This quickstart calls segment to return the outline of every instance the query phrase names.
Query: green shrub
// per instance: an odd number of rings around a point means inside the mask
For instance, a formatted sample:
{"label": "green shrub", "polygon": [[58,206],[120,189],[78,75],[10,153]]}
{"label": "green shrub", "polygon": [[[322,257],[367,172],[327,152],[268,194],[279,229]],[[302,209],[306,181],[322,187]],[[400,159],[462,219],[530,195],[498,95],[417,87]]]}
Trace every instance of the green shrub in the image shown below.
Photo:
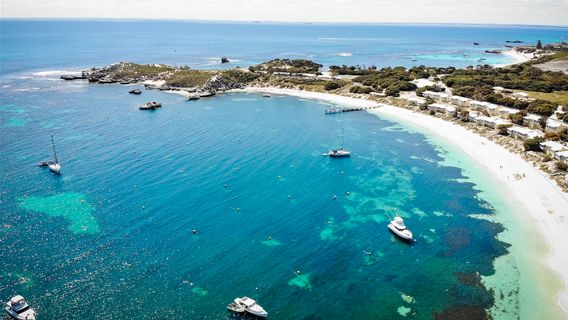
{"label": "green shrub", "polygon": [[541,151],[540,147],[540,143],[544,141],[543,138],[531,138],[524,141],[524,147],[526,151]]}
{"label": "green shrub", "polygon": [[361,94],[368,94],[374,91],[373,90],[371,87],[353,86],[350,88],[350,92],[352,93]]}
{"label": "green shrub", "polygon": [[342,87],[341,86],[339,83],[331,81],[329,81],[324,84],[324,89],[327,91],[334,90]]}

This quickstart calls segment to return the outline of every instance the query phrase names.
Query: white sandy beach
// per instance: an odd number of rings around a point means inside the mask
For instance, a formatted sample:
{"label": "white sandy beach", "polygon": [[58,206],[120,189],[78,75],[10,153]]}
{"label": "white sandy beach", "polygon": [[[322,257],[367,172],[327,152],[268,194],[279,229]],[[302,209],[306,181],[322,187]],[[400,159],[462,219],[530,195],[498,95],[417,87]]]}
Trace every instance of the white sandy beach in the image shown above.
{"label": "white sandy beach", "polygon": [[[548,266],[559,275],[557,280],[544,276],[550,282],[559,282],[561,276],[563,282],[548,290],[562,291],[554,293],[561,308],[568,314],[568,250],[568,201],[568,194],[563,192],[543,173],[528,163],[518,155],[512,153],[491,141],[472,132],[461,126],[424,114],[393,106],[382,105],[380,108],[374,109],[369,112],[399,120],[404,123],[408,123],[427,132],[437,136],[455,146],[483,167],[488,174],[498,182],[502,192],[513,197],[516,203],[521,204],[524,210],[518,210],[518,220],[530,221],[532,228],[538,230],[548,245],[550,249],[542,248],[541,252]],[[338,104],[361,106],[370,106],[378,104],[373,101],[358,99],[336,95],[287,89],[269,88],[258,88],[254,87],[238,91],[289,95],[305,98],[323,100]],[[542,272],[556,276],[554,272],[542,270]],[[526,175],[521,179],[513,178],[522,174]],[[529,234],[525,236],[529,239],[534,236]]]}
{"label": "white sandy beach", "polygon": [[523,63],[527,61],[528,61],[534,57],[534,54],[530,53],[522,53],[512,49],[509,50],[503,51],[502,54],[509,57],[513,59],[514,60],[510,63],[493,65],[496,67],[503,67],[516,64]]}

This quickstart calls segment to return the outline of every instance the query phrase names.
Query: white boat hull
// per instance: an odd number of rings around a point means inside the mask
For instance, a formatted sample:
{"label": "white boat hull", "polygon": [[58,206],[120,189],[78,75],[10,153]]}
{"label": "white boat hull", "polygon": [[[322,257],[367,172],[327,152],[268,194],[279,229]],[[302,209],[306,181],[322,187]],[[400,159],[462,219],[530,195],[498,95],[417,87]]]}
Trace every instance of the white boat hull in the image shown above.
{"label": "white boat hull", "polygon": [[389,230],[402,239],[408,241],[412,241],[413,239],[413,234],[408,229],[400,230],[392,223],[388,223],[390,224],[388,226]]}
{"label": "white boat hull", "polygon": [[53,163],[55,164],[49,164],[48,167],[53,173],[59,174],[61,169],[61,165],[57,163]]}
{"label": "white boat hull", "polygon": [[11,318],[19,320],[35,320],[36,316],[35,312],[31,309],[29,309],[25,311],[18,314],[9,307],[6,307],[5,310]]}

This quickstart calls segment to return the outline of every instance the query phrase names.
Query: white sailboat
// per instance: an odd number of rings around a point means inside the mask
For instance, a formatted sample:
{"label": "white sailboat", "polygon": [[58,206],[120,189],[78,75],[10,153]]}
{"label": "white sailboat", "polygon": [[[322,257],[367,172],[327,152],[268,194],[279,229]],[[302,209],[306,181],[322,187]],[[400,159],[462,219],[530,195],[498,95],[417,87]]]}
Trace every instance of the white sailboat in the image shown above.
{"label": "white sailboat", "polygon": [[341,138],[341,143],[340,148],[336,149],[332,149],[328,151],[327,155],[330,157],[338,158],[341,157],[349,157],[350,155],[350,151],[343,148],[343,141],[344,135],[342,135]]}
{"label": "white sailboat", "polygon": [[48,168],[54,173],[56,174],[60,174],[61,166],[58,161],[58,160],[54,144],[53,135],[51,135],[52,145],[54,160],[49,162],[48,164]]}

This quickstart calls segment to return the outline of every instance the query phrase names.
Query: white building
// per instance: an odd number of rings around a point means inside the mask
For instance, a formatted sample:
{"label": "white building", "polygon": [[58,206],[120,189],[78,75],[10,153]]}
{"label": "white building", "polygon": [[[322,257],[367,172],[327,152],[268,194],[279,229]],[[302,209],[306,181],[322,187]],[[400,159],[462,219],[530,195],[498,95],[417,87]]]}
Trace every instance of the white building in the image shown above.
{"label": "white building", "polygon": [[511,121],[498,117],[476,116],[478,117],[473,118],[473,122],[495,129],[503,128],[504,127],[510,126],[512,125]]}
{"label": "white building", "polygon": [[545,135],[542,131],[529,129],[529,128],[517,126],[514,126],[507,129],[507,132],[510,136],[515,138],[524,140],[533,138],[542,137]]}
{"label": "white building", "polygon": [[561,143],[554,141],[545,141],[540,143],[540,148],[547,153],[552,156],[555,156],[556,153],[564,151],[568,151],[568,146],[565,145]]}
{"label": "white building", "polygon": [[470,106],[475,109],[478,110],[482,111],[484,110],[488,112],[492,115],[496,115],[498,114],[497,109],[498,111],[499,106],[488,102],[475,100],[470,102]]}
{"label": "white building", "polygon": [[451,96],[450,98],[450,102],[455,105],[461,107],[468,107],[471,101],[471,99],[465,97],[457,96]]}
{"label": "white building", "polygon": [[503,118],[507,119],[512,115],[516,114],[520,112],[520,110],[512,108],[506,107],[498,107],[497,110],[498,114]]}
{"label": "white building", "polygon": [[561,151],[556,153],[555,158],[563,162],[568,164],[568,150],[564,151]]}
{"label": "white building", "polygon": [[414,96],[406,98],[406,99],[410,105],[415,106],[421,106],[427,104],[426,99],[419,97],[412,97]]}
{"label": "white building", "polygon": [[565,123],[559,120],[549,119],[551,118],[549,118],[546,123],[545,132],[553,132],[565,127],[568,128],[568,124]]}
{"label": "white building", "polygon": [[425,91],[422,95],[425,97],[433,99],[439,102],[449,102],[449,95],[441,92]]}
{"label": "white building", "polygon": [[541,129],[540,120],[541,122],[542,116],[537,115],[533,114],[529,114],[523,118],[523,125],[524,125],[530,128],[534,129],[536,128]]}
{"label": "white building", "polygon": [[438,103],[435,103],[428,106],[428,109],[433,111],[447,114],[451,115],[455,115],[456,113],[456,107],[450,105]]}

